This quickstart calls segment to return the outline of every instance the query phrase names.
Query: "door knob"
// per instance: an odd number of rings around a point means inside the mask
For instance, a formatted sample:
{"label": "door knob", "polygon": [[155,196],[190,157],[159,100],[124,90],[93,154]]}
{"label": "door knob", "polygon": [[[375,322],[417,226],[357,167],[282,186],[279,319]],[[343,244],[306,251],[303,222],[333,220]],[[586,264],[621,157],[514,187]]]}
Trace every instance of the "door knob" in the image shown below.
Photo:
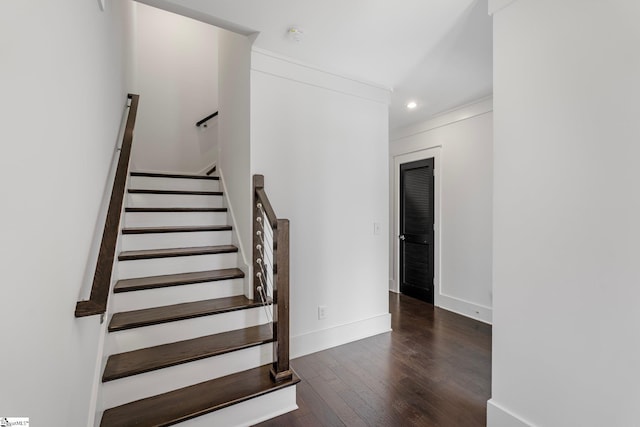
{"label": "door knob", "polygon": [[399,238],[402,242],[403,241],[405,240],[405,235],[400,235]]}

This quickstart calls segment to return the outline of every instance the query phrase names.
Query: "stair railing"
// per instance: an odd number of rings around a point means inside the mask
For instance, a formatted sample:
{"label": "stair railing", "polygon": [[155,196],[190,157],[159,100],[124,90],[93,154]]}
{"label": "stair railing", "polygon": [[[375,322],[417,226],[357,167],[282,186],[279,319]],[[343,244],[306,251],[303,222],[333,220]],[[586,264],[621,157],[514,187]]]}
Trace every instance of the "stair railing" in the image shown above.
{"label": "stair railing", "polygon": [[271,370],[271,377],[274,382],[278,382],[291,379],[292,375],[289,358],[289,219],[278,219],[264,190],[264,175],[254,175],[253,182],[254,205],[253,210],[253,267],[254,271],[253,284],[254,299],[261,301],[273,326],[274,348],[274,360]]}
{"label": "stair railing", "polygon": [[204,125],[205,129],[208,125],[208,121],[213,118],[217,116],[218,116],[219,112],[217,111],[213,113],[196,122],[196,127],[201,127],[199,126]]}
{"label": "stair railing", "polygon": [[119,228],[128,170],[139,99],[139,95],[133,94],[128,94],[129,109],[113,185],[105,223],[89,300],[78,301],[76,305],[75,316],[80,317],[95,315],[103,315],[106,310],[111,281]]}

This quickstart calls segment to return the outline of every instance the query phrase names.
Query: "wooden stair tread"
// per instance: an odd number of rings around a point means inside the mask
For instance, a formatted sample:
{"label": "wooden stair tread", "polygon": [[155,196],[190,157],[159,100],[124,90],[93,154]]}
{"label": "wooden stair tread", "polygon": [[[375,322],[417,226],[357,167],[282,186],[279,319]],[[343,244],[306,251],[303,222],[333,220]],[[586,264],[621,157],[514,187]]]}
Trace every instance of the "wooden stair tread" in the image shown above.
{"label": "wooden stair tread", "polygon": [[215,176],[201,175],[190,174],[168,173],[144,172],[141,171],[137,172],[131,172],[130,176],[147,177],[167,178],[188,179],[213,180],[219,180],[219,177]]}
{"label": "wooden stair tread", "polygon": [[165,306],[115,313],[112,317],[108,329],[110,332],[164,323],[239,310],[257,307],[261,306],[260,302],[251,300],[242,295],[230,297],[213,299]]}
{"label": "wooden stair tread", "polygon": [[124,228],[122,231],[123,234],[152,234],[169,233],[192,232],[222,231],[227,231],[232,229],[232,227],[228,225],[213,225],[211,226],[173,226],[151,227],[140,227]]}
{"label": "wooden stair tread", "polygon": [[125,251],[120,253],[118,259],[120,261],[136,260],[158,258],[189,256],[227,253],[237,252],[238,248],[233,245],[217,245],[215,246],[189,247],[183,248],[171,248],[163,249],[143,250]]}
{"label": "wooden stair tread", "polygon": [[114,287],[114,293],[133,291],[183,285],[206,282],[210,282],[244,277],[244,273],[239,268],[224,269],[165,275],[119,280]]}
{"label": "wooden stair tread", "polygon": [[167,344],[150,347],[124,353],[111,355],[108,359],[101,381],[105,382],[138,374],[219,355],[242,349],[264,344],[272,341],[273,333],[271,324],[266,324],[247,328],[230,331]]}
{"label": "wooden stair tread", "polygon": [[270,364],[208,381],[109,409],[104,412],[100,425],[104,427],[115,427],[136,426],[140,427],[161,426],[167,426],[218,410],[283,388],[297,384],[300,380],[295,374],[291,380],[274,383],[270,378],[269,374]]}
{"label": "wooden stair tread", "polygon": [[183,207],[126,207],[124,212],[141,212],[145,213],[152,212],[172,213],[177,212],[227,212],[228,208],[205,208]]}
{"label": "wooden stair tread", "polygon": [[212,191],[178,190],[164,190],[142,189],[127,189],[128,193],[133,194],[151,194],[174,195],[193,195],[216,196],[221,196],[223,193],[220,191]]}

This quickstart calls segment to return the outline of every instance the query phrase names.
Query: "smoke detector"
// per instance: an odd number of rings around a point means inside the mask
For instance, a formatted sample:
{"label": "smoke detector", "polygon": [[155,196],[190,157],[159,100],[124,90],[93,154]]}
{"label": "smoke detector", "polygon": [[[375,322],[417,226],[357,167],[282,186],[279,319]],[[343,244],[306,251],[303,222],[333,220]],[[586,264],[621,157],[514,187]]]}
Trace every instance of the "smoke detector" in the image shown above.
{"label": "smoke detector", "polygon": [[304,33],[302,29],[296,26],[291,26],[287,31],[286,36],[291,40],[298,43],[301,42],[304,36]]}

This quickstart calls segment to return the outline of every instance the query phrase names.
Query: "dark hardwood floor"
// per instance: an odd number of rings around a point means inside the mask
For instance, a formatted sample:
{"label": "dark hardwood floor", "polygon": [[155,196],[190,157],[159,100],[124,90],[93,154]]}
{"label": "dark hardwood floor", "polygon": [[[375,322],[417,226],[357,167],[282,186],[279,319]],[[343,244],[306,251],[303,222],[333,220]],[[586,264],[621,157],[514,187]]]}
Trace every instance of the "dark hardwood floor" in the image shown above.
{"label": "dark hardwood floor", "polygon": [[389,298],[393,332],[376,336],[292,360],[291,365],[303,380],[298,386],[297,402],[300,409],[260,424],[261,427],[273,426],[446,426],[469,427],[486,425],[486,403],[491,393],[491,326],[467,318],[432,306],[407,296],[390,293]]}

